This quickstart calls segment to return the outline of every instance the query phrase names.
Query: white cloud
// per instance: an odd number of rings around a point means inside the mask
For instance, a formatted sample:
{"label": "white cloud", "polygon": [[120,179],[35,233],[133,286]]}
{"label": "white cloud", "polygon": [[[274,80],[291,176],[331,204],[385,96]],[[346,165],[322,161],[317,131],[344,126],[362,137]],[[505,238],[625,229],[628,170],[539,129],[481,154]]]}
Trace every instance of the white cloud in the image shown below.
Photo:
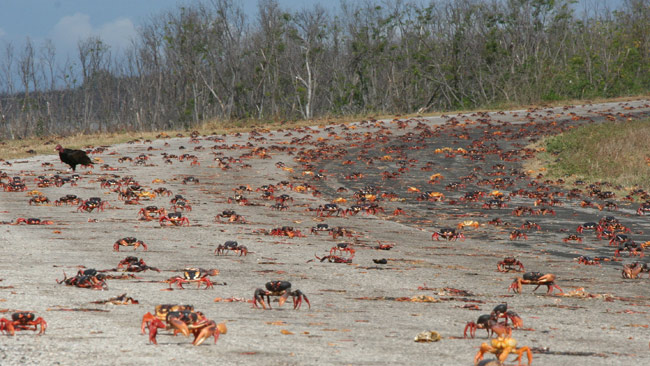
{"label": "white cloud", "polygon": [[81,13],[75,13],[74,15],[66,16],[60,19],[50,33],[50,37],[56,45],[57,53],[60,52],[74,57],[76,55],[78,42],[92,36],[98,37],[104,42],[110,46],[111,51],[116,52],[123,49],[130,44],[130,40],[135,37],[136,33],[135,27],[131,20],[127,18],[119,18],[95,28],[91,24],[89,15]]}
{"label": "white cloud", "polygon": [[4,37],[6,34],[6,33],[1,27],[0,29],[0,38]]}
{"label": "white cloud", "polygon": [[62,17],[50,33],[50,35],[57,48],[64,52],[74,51],[76,48],[79,40],[85,39],[93,34],[92,28],[89,15],[80,13],[75,13],[74,15]]}
{"label": "white cloud", "polygon": [[131,43],[130,41],[136,37],[136,28],[130,19],[126,18],[118,18],[112,22],[104,24],[97,30],[97,34],[102,40],[110,45],[112,50],[124,49]]}

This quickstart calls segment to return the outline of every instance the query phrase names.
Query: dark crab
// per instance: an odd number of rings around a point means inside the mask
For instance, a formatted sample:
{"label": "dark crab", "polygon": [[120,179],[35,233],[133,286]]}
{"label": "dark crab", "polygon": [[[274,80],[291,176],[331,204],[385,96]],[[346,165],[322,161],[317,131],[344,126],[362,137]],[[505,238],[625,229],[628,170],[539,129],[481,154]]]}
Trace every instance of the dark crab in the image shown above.
{"label": "dark crab", "polygon": [[[301,304],[303,300],[307,303],[310,309],[310,302],[304,293],[297,289],[291,292],[291,283],[287,281],[272,281],[265,284],[265,289],[257,288],[254,293],[253,306],[257,308],[258,303],[265,309],[271,309],[270,300],[270,296],[280,296],[279,305],[282,306],[289,296],[291,296],[294,304],[294,310],[300,308]],[[266,297],[266,302],[264,301],[264,297]]]}

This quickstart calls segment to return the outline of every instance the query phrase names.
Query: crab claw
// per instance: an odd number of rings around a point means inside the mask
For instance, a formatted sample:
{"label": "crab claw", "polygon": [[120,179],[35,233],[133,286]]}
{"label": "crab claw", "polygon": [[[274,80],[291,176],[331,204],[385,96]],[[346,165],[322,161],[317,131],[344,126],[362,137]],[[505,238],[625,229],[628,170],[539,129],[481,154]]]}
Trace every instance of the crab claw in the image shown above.
{"label": "crab claw", "polygon": [[294,310],[300,308],[303,299],[308,304],[309,310],[310,308],[310,303],[307,297],[300,290],[296,290],[291,293],[293,299],[294,305]]}
{"label": "crab claw", "polygon": [[149,327],[150,322],[154,320],[156,318],[149,312],[143,316],[141,327],[142,334],[145,334],[145,327]]}
{"label": "crab claw", "polygon": [[512,311],[507,311],[505,314],[506,320],[509,319],[511,320],[513,329],[514,328],[519,328],[523,326],[523,321],[520,316],[516,313]]}
{"label": "crab claw", "polygon": [[520,279],[515,279],[511,284],[508,289],[508,293],[511,290],[516,293],[520,293],[521,291],[521,284],[519,280]]}
{"label": "crab claw", "polygon": [[[266,293],[263,289],[259,288],[257,289],[256,289],[254,293],[253,304],[254,307],[257,308],[257,303],[259,302],[263,309],[266,309],[266,304],[264,300],[264,297]],[[269,303],[269,309],[271,308]]]}
{"label": "crab claw", "polygon": [[[288,300],[289,292],[284,291],[286,292],[279,298],[278,303],[279,301],[279,306],[281,306],[286,302],[287,298]],[[294,310],[295,308],[295,299],[294,301]],[[269,306],[270,308],[270,305]]]}
{"label": "crab claw", "polygon": [[158,328],[162,328],[164,329],[166,327],[164,323],[160,320],[156,318],[155,318],[150,322],[148,323],[149,331],[150,329],[149,338],[150,342],[157,345],[156,337]]}
{"label": "crab claw", "polygon": [[189,336],[190,332],[190,331],[186,323],[180,319],[176,318],[172,318],[168,320],[168,321],[172,327],[181,332],[184,336]]}

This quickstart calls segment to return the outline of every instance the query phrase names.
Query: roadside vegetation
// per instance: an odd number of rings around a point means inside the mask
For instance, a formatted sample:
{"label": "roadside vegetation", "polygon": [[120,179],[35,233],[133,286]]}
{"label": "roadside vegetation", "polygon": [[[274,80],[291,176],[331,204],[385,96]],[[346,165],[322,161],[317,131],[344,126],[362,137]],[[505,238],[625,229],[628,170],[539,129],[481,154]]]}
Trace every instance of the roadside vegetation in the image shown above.
{"label": "roadside vegetation", "polygon": [[563,179],[567,183],[571,184],[577,180],[581,180],[587,183],[607,182],[612,184],[613,190],[624,191],[626,195],[631,188],[639,187],[650,191],[650,151],[647,146],[650,139],[650,119],[636,121],[618,122],[608,122],[581,126],[556,136],[549,137],[535,145],[538,149],[544,151],[537,155],[537,160],[527,163],[527,169],[543,172],[546,178],[555,179]]}

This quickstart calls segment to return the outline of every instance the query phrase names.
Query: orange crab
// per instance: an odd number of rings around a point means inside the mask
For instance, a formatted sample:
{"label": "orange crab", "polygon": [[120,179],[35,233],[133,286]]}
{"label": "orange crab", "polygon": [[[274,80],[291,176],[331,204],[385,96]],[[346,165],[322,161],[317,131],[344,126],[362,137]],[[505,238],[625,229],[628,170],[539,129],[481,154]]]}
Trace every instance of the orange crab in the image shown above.
{"label": "orange crab", "polygon": [[526,354],[529,366],[532,364],[532,352],[529,347],[525,346],[517,348],[517,341],[508,334],[503,334],[496,338],[491,340],[490,344],[486,343],[482,343],[478,352],[475,357],[474,362],[477,366],[482,359],[485,353],[490,353],[495,354],[500,364],[502,364],[507,358],[509,354],[513,353],[517,354],[518,365],[521,365],[521,359],[524,353]]}
{"label": "orange crab", "polygon": [[471,220],[466,220],[461,222],[457,225],[457,229],[461,229],[470,227],[475,228],[475,229],[480,227],[480,225],[477,221]]}

